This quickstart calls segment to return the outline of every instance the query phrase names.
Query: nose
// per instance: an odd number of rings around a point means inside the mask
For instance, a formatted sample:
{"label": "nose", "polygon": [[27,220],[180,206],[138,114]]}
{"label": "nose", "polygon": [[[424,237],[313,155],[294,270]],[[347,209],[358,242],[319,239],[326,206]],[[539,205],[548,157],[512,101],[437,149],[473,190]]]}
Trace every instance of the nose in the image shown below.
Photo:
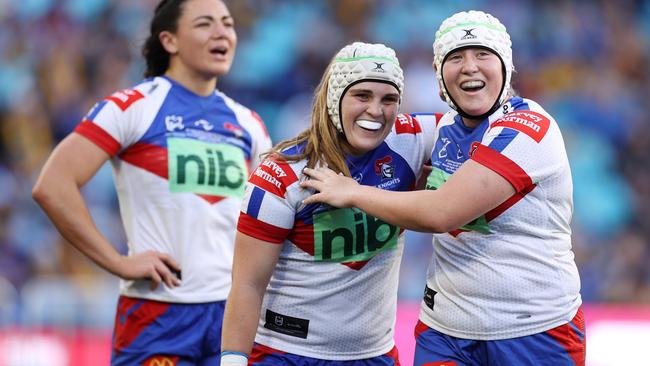
{"label": "nose", "polygon": [[220,38],[225,37],[228,31],[228,28],[221,22],[215,22],[214,26],[212,28],[212,38]]}
{"label": "nose", "polygon": [[372,100],[368,105],[367,110],[366,108],[367,113],[373,117],[378,117],[382,116],[383,112],[383,110],[381,102],[377,100]]}
{"label": "nose", "polygon": [[461,71],[467,73],[472,73],[478,71],[478,66],[475,59],[472,57],[464,57],[462,62],[462,66]]}

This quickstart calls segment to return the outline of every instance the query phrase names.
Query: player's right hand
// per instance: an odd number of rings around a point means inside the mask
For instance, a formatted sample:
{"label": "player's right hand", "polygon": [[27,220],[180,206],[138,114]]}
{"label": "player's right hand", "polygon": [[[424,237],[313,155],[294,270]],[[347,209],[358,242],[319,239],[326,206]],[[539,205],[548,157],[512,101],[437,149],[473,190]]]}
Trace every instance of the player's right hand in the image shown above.
{"label": "player's right hand", "polygon": [[167,287],[171,288],[181,285],[181,280],[176,276],[181,270],[180,266],[169,254],[153,251],[148,251],[129,256],[123,256],[117,274],[122,278],[128,280],[148,279],[151,280],[151,291],[155,290],[163,282]]}
{"label": "player's right hand", "polygon": [[303,204],[310,204],[319,202],[328,204],[335,207],[342,208],[353,206],[353,200],[355,190],[359,185],[357,181],[340,173],[338,174],[328,167],[313,168],[303,168],[303,174],[309,176],[309,179],[304,180],[299,184],[302,188],[315,190],[315,193],[303,200]]}

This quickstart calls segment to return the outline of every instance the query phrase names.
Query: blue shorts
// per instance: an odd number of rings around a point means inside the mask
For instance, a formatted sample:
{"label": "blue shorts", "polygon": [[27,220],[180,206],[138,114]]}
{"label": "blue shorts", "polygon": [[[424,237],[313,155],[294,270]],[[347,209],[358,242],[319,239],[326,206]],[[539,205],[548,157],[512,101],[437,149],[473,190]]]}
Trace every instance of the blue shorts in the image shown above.
{"label": "blue shorts", "polygon": [[220,349],[222,324],[225,305],[225,301],[194,304],[170,303],[119,296],[112,343],[111,365],[179,366],[184,365],[218,366],[220,362]]}
{"label": "blue shorts", "polygon": [[325,360],[292,354],[270,348],[256,343],[253,348],[252,353],[249,359],[249,366],[284,366],[288,365],[323,366],[400,366],[398,358],[398,352],[396,347],[387,353],[383,355],[371,358],[360,360],[341,361]]}
{"label": "blue shorts", "polygon": [[509,339],[490,341],[476,341],[449,336],[427,327],[424,323],[418,322],[415,330],[416,344],[414,366],[476,366],[480,365],[519,366],[533,365],[538,366],[584,366],[586,354],[585,328],[583,312],[580,308],[572,321],[547,331],[527,336]]}

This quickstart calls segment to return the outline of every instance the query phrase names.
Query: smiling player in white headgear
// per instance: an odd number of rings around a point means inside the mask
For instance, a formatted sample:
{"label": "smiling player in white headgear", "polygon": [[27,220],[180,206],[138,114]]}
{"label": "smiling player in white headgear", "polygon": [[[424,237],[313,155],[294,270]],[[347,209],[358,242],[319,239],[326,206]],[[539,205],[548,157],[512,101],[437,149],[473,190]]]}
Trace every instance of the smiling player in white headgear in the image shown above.
{"label": "smiling player in white headgear", "polygon": [[355,209],[337,209],[324,205],[302,203],[312,192],[299,186],[304,167],[328,166],[343,175],[357,179],[359,183],[396,191],[412,189],[432,148],[435,120],[422,125],[409,116],[397,115],[403,88],[403,75],[394,51],[384,45],[356,42],[341,49],[332,60],[316,91],[311,126],[293,139],[280,143],[249,179],[238,227],[232,289],[228,299],[223,336],[223,347],[228,353],[222,357],[222,365],[245,365],[255,342],[249,362],[253,365],[279,365],[296,364],[332,366],[350,362],[360,366],[398,365],[397,352],[393,339],[397,297],[397,282],[403,243],[403,231]]}

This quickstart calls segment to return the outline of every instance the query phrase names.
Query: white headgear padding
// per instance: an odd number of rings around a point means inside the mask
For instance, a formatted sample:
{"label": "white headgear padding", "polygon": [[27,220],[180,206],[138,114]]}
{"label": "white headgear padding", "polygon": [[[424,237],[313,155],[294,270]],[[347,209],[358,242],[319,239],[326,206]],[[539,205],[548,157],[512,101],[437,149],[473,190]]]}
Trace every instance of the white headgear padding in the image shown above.
{"label": "white headgear padding", "polygon": [[450,107],[457,110],[457,106],[452,101],[444,85],[442,77],[442,64],[448,54],[458,49],[473,46],[485,47],[499,56],[505,69],[505,83],[498,101],[500,105],[505,101],[511,88],[511,79],[514,68],[512,57],[511,39],[504,25],[495,17],[485,12],[472,10],[467,12],[459,12],[444,20],[436,33],[433,45],[434,57],[434,62],[436,69],[436,76],[446,101]]}
{"label": "white headgear padding", "polygon": [[340,105],[341,99],[346,90],[353,84],[360,81],[374,81],[387,82],[394,85],[401,96],[404,83],[403,72],[400,66],[394,50],[382,44],[372,44],[360,42],[355,42],[346,46],[339,51],[332,62],[329,74],[327,97],[328,114],[339,132],[343,132],[340,111]]}

